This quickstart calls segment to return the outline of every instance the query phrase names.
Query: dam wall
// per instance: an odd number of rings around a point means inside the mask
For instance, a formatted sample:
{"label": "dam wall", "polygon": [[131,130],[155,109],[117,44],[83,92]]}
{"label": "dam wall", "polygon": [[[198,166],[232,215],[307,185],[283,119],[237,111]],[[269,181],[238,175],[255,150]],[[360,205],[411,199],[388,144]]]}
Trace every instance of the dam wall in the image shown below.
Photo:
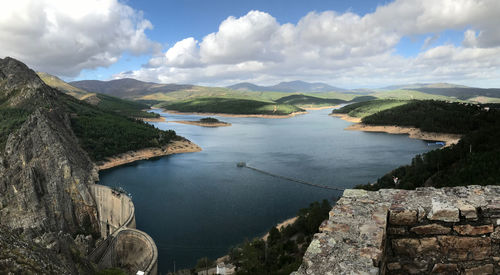
{"label": "dam wall", "polygon": [[441,189],[429,188],[418,188],[412,191],[404,190],[386,189],[373,192],[352,189],[346,190],[331,211],[330,216],[320,227],[320,232],[315,235],[304,256],[302,265],[293,275],[318,274],[449,274],[500,274],[500,186],[468,186]]}
{"label": "dam wall", "polygon": [[153,239],[145,232],[135,229],[136,225],[135,218],[135,209],[132,200],[126,194],[117,191],[105,186],[94,184],[89,186],[97,206],[101,236],[103,238],[94,250],[89,255],[90,260],[98,264],[99,269],[103,269],[117,267],[125,271],[129,274],[136,274],[138,270],[146,273],[145,274],[157,275],[157,267],[158,253],[156,245]]}
{"label": "dam wall", "polygon": [[95,200],[98,212],[101,235],[104,239],[122,227],[133,228],[136,228],[135,219],[135,211],[133,202],[126,194],[116,191],[106,186],[95,184],[89,186],[92,194]]}

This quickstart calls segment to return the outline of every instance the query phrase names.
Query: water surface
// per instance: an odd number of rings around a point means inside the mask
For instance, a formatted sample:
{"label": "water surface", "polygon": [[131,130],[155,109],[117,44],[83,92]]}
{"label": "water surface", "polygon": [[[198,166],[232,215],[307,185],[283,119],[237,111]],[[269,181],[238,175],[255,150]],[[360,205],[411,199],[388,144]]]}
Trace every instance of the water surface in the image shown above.
{"label": "water surface", "polygon": [[[110,186],[120,186],[132,194],[136,212],[137,228],[146,232],[155,240],[159,251],[159,272],[163,274],[173,270],[175,261],[176,269],[191,267],[196,264],[196,260],[204,256],[214,259],[225,254],[229,248],[245,240],[263,235],[274,224],[294,216],[298,210],[317,200],[328,199],[341,195],[338,191],[315,188],[267,176],[245,168],[239,168],[235,165],[242,160],[253,167],[323,185],[341,188],[347,188],[374,181],[383,174],[403,164],[409,163],[414,155],[436,148],[428,146],[426,142],[409,138],[405,135],[395,135],[342,130],[351,123],[327,115],[332,110],[317,110],[308,114],[285,119],[239,118],[217,117],[221,120],[232,123],[231,127],[210,128],[174,123],[151,123],[162,129],[171,129],[202,147],[202,152],[173,155],[153,160],[140,161],[101,172],[99,183]],[[201,116],[187,115],[176,115],[161,113],[168,120],[198,120]]]}

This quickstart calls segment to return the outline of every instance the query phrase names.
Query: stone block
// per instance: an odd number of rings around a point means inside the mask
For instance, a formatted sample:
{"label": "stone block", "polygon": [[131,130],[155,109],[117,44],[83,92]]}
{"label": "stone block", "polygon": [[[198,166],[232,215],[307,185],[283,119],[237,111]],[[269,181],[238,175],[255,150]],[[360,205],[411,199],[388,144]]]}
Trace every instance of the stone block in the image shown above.
{"label": "stone block", "polygon": [[395,209],[390,209],[389,214],[389,223],[395,225],[412,225],[416,223],[417,221],[417,211],[415,210],[401,208],[397,208]]}
{"label": "stone block", "polygon": [[488,205],[481,207],[482,211],[482,213],[485,217],[494,218],[500,218],[500,201],[492,201],[494,202],[490,202]]}
{"label": "stone block", "polygon": [[407,229],[404,227],[389,227],[387,230],[389,235],[407,235],[408,233]]}
{"label": "stone block", "polygon": [[418,253],[418,249],[420,245],[420,243],[418,239],[413,239],[406,238],[402,239],[393,239],[392,242],[392,248],[395,255],[400,256],[404,256],[415,257]]}
{"label": "stone block", "polygon": [[401,256],[407,256],[414,257],[418,255],[422,255],[431,253],[439,251],[439,244],[434,236],[430,238],[414,239],[409,238],[399,239],[392,240],[392,247],[395,254]]}
{"label": "stone block", "polygon": [[453,227],[454,231],[461,235],[480,235],[487,234],[493,232],[493,225],[483,225],[479,226],[463,225],[457,225]]}
{"label": "stone block", "polygon": [[410,231],[420,235],[443,234],[448,234],[451,230],[451,228],[447,227],[437,224],[428,224],[430,225],[425,225],[413,227]]}
{"label": "stone block", "polygon": [[487,264],[485,265],[468,269],[465,270],[465,275],[492,275],[494,271],[494,267],[493,264]]}
{"label": "stone block", "polygon": [[427,216],[428,220],[435,220],[447,222],[456,222],[460,221],[459,216],[459,209],[456,207],[446,202],[441,201],[437,199],[433,198],[432,201],[432,206],[431,210]]}
{"label": "stone block", "polygon": [[491,254],[491,239],[488,237],[469,237],[447,236],[438,236],[437,238],[439,243],[441,247],[441,252],[451,260],[483,260],[488,258]]}
{"label": "stone block", "polygon": [[439,263],[435,264],[432,270],[432,274],[458,274],[458,268],[457,264],[450,264]]}
{"label": "stone block", "polygon": [[402,266],[401,265],[399,262],[395,262],[391,263],[388,263],[387,265],[387,269],[391,271],[397,270],[401,269]]}
{"label": "stone block", "polygon": [[464,217],[467,220],[477,220],[478,218],[477,211],[475,207],[469,204],[463,202],[459,202],[457,205],[459,209],[460,213],[460,215]]}
{"label": "stone block", "polygon": [[493,242],[499,243],[500,241],[500,227],[497,227],[494,231],[490,236]]}
{"label": "stone block", "polygon": [[366,197],[368,193],[366,190],[358,189],[346,189],[345,191],[344,189],[343,197],[350,198],[355,198]]}

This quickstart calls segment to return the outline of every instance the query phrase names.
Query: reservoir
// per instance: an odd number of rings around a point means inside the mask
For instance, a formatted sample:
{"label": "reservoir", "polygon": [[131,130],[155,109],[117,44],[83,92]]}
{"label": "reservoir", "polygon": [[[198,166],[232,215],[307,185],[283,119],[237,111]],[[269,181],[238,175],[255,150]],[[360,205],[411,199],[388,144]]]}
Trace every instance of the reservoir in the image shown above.
{"label": "reservoir", "polygon": [[[328,115],[332,109],[311,111],[307,114],[285,119],[215,117],[233,124],[228,127],[212,128],[165,122],[151,123],[162,129],[172,129],[204,149],[200,152],[173,155],[151,160],[146,160],[102,171],[99,184],[121,187],[131,194],[135,205],[137,228],[146,232],[156,241],[159,254],[159,271],[162,275],[175,269],[194,267],[197,259],[206,256],[212,259],[225,255],[229,248],[243,241],[264,235],[275,224],[296,215],[299,209],[306,207],[312,202],[324,199],[332,199],[341,195],[340,191],[321,189],[262,174],[246,168],[238,168],[236,164],[240,162],[272,173],[313,183],[338,188],[348,188],[371,182],[398,166],[410,163],[413,156],[437,148],[421,140],[410,139],[405,135],[395,135],[344,130],[350,123]],[[159,113],[168,120],[199,120],[202,116]]]}

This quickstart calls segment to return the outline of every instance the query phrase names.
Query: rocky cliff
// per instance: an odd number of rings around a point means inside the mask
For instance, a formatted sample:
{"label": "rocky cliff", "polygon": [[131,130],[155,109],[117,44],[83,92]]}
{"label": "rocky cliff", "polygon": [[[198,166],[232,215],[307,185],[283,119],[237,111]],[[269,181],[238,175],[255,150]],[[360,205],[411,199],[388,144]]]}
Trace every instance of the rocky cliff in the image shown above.
{"label": "rocky cliff", "polygon": [[[97,236],[99,231],[95,204],[87,185],[95,182],[98,178],[97,169],[85,152],[81,149],[71,128],[70,115],[64,111],[60,98],[66,96],[54,89],[47,86],[34,72],[21,62],[11,58],[0,59],[0,110],[21,110],[28,115],[21,125],[10,132],[5,143],[5,147],[0,149],[0,224],[5,227],[3,230],[15,232],[29,241],[34,240],[43,248],[52,250],[61,262],[60,268],[71,273],[83,273],[92,271],[83,258],[87,251],[86,245],[92,242],[92,234]],[[9,247],[7,240],[3,242],[1,250],[15,249],[16,243]],[[6,266],[5,260],[0,259],[0,266]],[[33,272],[41,273],[34,268]],[[12,271],[16,268],[13,264]]]}

